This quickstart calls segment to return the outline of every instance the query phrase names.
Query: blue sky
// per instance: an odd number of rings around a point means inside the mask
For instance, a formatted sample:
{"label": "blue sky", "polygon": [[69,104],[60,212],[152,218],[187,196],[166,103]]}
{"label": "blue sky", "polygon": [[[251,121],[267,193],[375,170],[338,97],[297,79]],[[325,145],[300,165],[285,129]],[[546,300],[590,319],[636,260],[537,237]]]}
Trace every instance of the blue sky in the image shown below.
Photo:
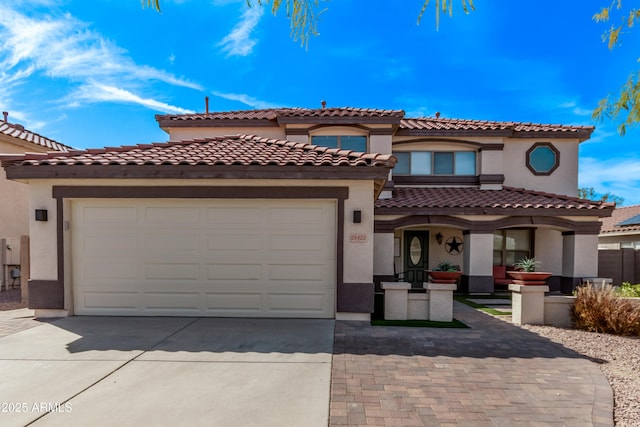
{"label": "blue sky", "polygon": [[163,0],[163,13],[141,8],[139,0],[3,0],[0,6],[0,110],[10,112],[10,121],[22,123],[29,129],[77,148],[127,145],[167,140],[155,121],[154,114],[204,111],[204,98],[209,95],[211,111],[293,106],[319,108],[323,98],[328,106],[403,109],[411,116],[431,116],[438,112],[444,117],[598,126],[591,139],[580,146],[580,185],[624,197],[625,205],[640,204],[640,131],[632,130],[620,138],[613,122],[593,123],[590,113],[600,99],[617,90],[637,66],[640,31],[624,33],[621,46],[611,52],[600,38],[607,25],[594,23],[592,15],[609,0],[591,2],[475,0],[476,10],[466,16],[456,0],[453,19],[442,15],[439,30],[435,30],[433,4],[419,26],[415,22],[423,0],[388,1],[336,0],[321,4],[326,9],[319,22],[319,36],[310,39],[307,50],[291,39],[284,9],[275,18],[266,8],[247,8],[245,0]]}

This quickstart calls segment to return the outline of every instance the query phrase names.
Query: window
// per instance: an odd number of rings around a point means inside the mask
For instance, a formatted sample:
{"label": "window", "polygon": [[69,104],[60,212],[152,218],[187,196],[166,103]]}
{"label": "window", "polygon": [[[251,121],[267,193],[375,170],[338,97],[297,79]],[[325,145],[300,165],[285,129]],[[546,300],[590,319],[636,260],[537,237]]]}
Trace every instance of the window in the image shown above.
{"label": "window", "polygon": [[527,151],[526,164],[530,171],[535,175],[550,175],[559,165],[560,152],[550,143],[536,143]]}
{"label": "window", "polygon": [[415,151],[413,152],[395,152],[394,155],[398,160],[394,170],[394,174],[401,175],[476,175],[476,153],[472,151],[442,152],[422,151]]}
{"label": "window", "polygon": [[522,259],[527,257],[531,257],[532,251],[531,245],[532,239],[532,229],[508,229],[506,230],[497,230],[494,234],[493,265],[505,265],[510,266]]}
{"label": "window", "polygon": [[358,152],[367,152],[367,136],[355,136],[339,135],[337,136],[312,136],[312,144],[330,148],[339,148],[345,150],[350,150]]}

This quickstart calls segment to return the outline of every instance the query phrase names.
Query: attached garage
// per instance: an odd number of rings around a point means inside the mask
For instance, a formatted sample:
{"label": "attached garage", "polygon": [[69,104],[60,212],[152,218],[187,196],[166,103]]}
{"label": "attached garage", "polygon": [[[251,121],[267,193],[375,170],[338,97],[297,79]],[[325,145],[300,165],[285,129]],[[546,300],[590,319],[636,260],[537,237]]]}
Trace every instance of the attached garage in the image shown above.
{"label": "attached garage", "polygon": [[396,160],[391,156],[324,148],[308,144],[243,135],[142,145],[3,158],[8,178],[29,183],[32,207],[48,213],[44,222],[31,219],[31,278],[29,282],[29,307],[48,315],[195,316],[326,318],[369,316],[373,308],[373,206]]}
{"label": "attached garage", "polygon": [[72,238],[72,276],[75,313],[82,315],[131,315],[293,317],[333,318],[335,313],[336,269],[336,200],[255,200],[105,199],[72,200],[71,232]]}

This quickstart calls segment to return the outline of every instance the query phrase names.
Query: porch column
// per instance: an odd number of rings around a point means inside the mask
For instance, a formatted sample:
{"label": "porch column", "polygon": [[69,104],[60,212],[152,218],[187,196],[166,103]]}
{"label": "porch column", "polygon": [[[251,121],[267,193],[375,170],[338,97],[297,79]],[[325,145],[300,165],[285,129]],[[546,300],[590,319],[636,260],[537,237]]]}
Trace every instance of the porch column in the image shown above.
{"label": "porch column", "polygon": [[479,232],[471,230],[466,230],[463,232],[464,242],[464,263],[462,281],[462,290],[466,290],[471,293],[482,293],[493,292],[494,288],[493,277],[493,232],[489,233],[485,231]]}
{"label": "porch column", "polygon": [[574,232],[563,232],[563,253],[562,276],[561,291],[566,294],[570,294],[583,277],[598,277],[598,238],[597,234],[577,234]]}
{"label": "porch column", "polygon": [[374,297],[374,316],[382,317],[385,310],[385,293],[381,286],[381,282],[392,282],[395,280],[394,273],[394,233],[392,232],[375,232],[373,239],[374,244],[373,265]]}

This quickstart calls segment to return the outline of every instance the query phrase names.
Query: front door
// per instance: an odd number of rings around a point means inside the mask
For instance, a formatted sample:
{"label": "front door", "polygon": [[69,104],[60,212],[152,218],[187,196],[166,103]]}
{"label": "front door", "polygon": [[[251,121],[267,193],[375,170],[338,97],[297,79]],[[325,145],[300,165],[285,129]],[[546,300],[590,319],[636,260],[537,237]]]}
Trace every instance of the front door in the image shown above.
{"label": "front door", "polygon": [[428,231],[422,231],[413,230],[404,232],[404,261],[405,281],[411,283],[412,287],[422,289],[424,282],[426,282],[426,270],[428,266],[428,249],[429,235]]}

